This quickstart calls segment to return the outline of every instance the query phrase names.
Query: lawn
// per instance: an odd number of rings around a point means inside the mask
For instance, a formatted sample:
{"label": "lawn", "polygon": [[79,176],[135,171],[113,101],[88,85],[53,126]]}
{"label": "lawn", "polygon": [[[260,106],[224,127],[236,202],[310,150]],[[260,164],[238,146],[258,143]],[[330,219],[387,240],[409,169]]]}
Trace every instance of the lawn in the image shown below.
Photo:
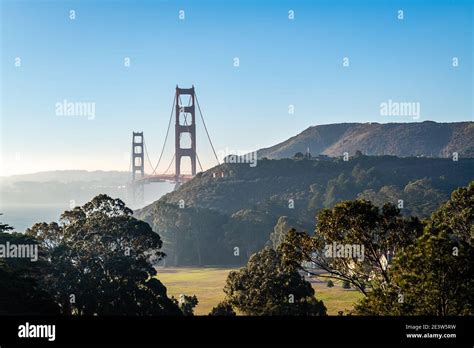
{"label": "lawn", "polygon": [[195,309],[195,314],[200,315],[207,315],[215,305],[221,301],[224,297],[223,289],[228,273],[233,269],[215,268],[157,268],[158,274],[157,278],[167,287],[169,297],[173,296],[178,299],[180,294],[192,295],[196,295],[199,301],[198,305]]}
{"label": "lawn", "polygon": [[[178,298],[180,294],[192,295],[196,295],[199,301],[198,305],[195,309],[195,314],[200,315],[207,315],[214,306],[224,299],[223,289],[228,273],[233,269],[223,268],[158,268],[158,279],[168,288],[168,296],[173,296]],[[362,296],[356,291],[351,289],[343,289],[338,281],[333,288],[328,288],[325,281],[317,279],[311,279],[312,286],[315,290],[317,298],[323,301],[327,308],[329,315],[337,315],[338,311],[351,310],[353,303]]]}
{"label": "lawn", "polygon": [[328,315],[338,315],[339,310],[344,312],[353,308],[353,304],[358,300],[364,296],[361,293],[354,289],[343,289],[342,285],[339,281],[333,280],[335,285],[331,288],[327,287],[327,279],[325,280],[322,278],[312,278],[310,281],[315,291],[316,297],[318,300],[322,300],[327,308]]}

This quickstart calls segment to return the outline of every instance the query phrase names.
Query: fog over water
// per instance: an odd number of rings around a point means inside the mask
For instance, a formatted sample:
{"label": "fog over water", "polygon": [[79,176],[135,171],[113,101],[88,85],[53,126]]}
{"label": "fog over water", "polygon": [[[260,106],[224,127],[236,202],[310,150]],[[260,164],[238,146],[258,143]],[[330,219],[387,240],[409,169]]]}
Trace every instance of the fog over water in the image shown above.
{"label": "fog over water", "polygon": [[0,222],[8,224],[14,227],[15,231],[22,232],[37,222],[47,222],[58,221],[62,213],[74,206],[81,206],[99,194],[104,193],[114,198],[121,198],[130,209],[137,209],[156,201],[163,195],[173,190],[174,184],[168,182],[147,184],[144,191],[145,193],[144,202],[137,204],[133,202],[132,195],[126,184],[128,180],[128,172],[97,172],[75,171],[60,171],[54,172],[39,173],[20,176],[4,177],[0,179],[0,214]]}

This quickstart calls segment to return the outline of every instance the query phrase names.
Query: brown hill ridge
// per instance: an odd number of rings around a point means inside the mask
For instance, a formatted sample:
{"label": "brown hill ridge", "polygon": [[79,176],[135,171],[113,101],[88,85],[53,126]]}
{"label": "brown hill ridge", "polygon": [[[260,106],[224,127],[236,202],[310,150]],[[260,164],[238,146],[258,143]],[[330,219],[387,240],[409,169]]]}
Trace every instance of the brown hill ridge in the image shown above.
{"label": "brown hill ridge", "polygon": [[367,155],[393,155],[401,157],[423,156],[428,157],[451,157],[453,152],[457,152],[460,157],[474,157],[474,122],[439,123],[431,121],[416,123],[348,123],[321,125],[310,127],[299,134],[279,144],[258,151],[258,158],[266,157],[272,159],[288,158],[299,152],[305,153],[308,147],[313,157],[321,154],[333,157],[342,155],[347,151],[351,156],[358,150]]}

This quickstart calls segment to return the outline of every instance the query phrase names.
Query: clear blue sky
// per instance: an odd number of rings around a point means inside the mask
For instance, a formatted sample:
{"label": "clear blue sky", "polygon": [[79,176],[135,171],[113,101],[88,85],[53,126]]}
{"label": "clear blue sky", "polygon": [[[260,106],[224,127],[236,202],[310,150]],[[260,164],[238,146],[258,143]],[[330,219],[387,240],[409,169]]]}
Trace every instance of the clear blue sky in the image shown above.
{"label": "clear blue sky", "polygon": [[[127,170],[132,130],[143,131],[153,163],[157,160],[166,130],[176,84],[185,87],[194,84],[216,149],[244,151],[273,145],[313,125],[342,122],[413,122],[412,117],[380,116],[379,104],[387,100],[419,102],[421,106],[421,120],[448,122],[472,120],[473,76],[473,2],[456,0],[438,1],[339,1],[195,0],[191,1],[37,1],[1,0],[1,175],[60,169],[80,169]],[[63,117],[55,115],[55,104],[64,100],[96,102],[96,114],[93,120],[83,117]],[[198,151],[205,168],[215,164],[199,121]],[[173,156],[173,129],[165,157],[160,168],[164,169]],[[131,58],[131,66],[127,69],[123,64],[125,56]],[[233,57],[240,57],[240,68],[233,67]],[[452,57],[459,57],[459,67],[452,68]],[[343,57],[350,58],[349,68],[342,67]],[[76,20],[69,20],[69,10],[76,10]],[[288,20],[288,10],[295,10],[295,20]],[[288,114],[288,104],[295,105],[295,114]],[[397,12],[404,10],[404,20],[397,20]],[[185,21],[178,19],[180,9],[185,11]],[[21,57],[21,67],[15,67],[15,57]]]}

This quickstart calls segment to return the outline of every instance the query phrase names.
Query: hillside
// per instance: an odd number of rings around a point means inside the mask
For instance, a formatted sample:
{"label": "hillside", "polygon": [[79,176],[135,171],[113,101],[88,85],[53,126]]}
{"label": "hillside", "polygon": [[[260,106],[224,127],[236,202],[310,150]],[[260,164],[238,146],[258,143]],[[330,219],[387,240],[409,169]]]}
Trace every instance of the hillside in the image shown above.
{"label": "hillside", "polygon": [[[403,199],[402,213],[425,217],[432,213],[450,194],[455,188],[466,185],[473,179],[474,159],[460,159],[457,163],[449,159],[380,157],[362,156],[345,161],[340,159],[320,160],[293,159],[271,160],[260,160],[254,169],[247,164],[223,164],[198,175],[175,191],[167,194],[156,202],[136,212],[136,216],[150,223],[154,230],[162,236],[168,265],[242,264],[253,253],[277,238],[271,236],[272,232],[282,230],[275,226],[281,216],[287,216],[292,226],[309,231],[314,230],[314,219],[318,210],[329,207],[342,200],[360,198],[370,199],[378,205]],[[239,256],[234,254],[237,247]]]}
{"label": "hillside", "polygon": [[429,121],[418,123],[349,123],[322,125],[311,127],[281,143],[258,151],[258,158],[266,157],[272,159],[290,158],[297,152],[305,153],[308,147],[312,155],[324,154],[332,157],[340,156],[347,151],[351,156],[359,149],[363,154],[376,156],[389,155],[401,157],[421,156],[428,157],[440,157],[445,158],[451,156],[453,152],[458,152],[460,157],[474,157],[474,122],[438,123]]}

